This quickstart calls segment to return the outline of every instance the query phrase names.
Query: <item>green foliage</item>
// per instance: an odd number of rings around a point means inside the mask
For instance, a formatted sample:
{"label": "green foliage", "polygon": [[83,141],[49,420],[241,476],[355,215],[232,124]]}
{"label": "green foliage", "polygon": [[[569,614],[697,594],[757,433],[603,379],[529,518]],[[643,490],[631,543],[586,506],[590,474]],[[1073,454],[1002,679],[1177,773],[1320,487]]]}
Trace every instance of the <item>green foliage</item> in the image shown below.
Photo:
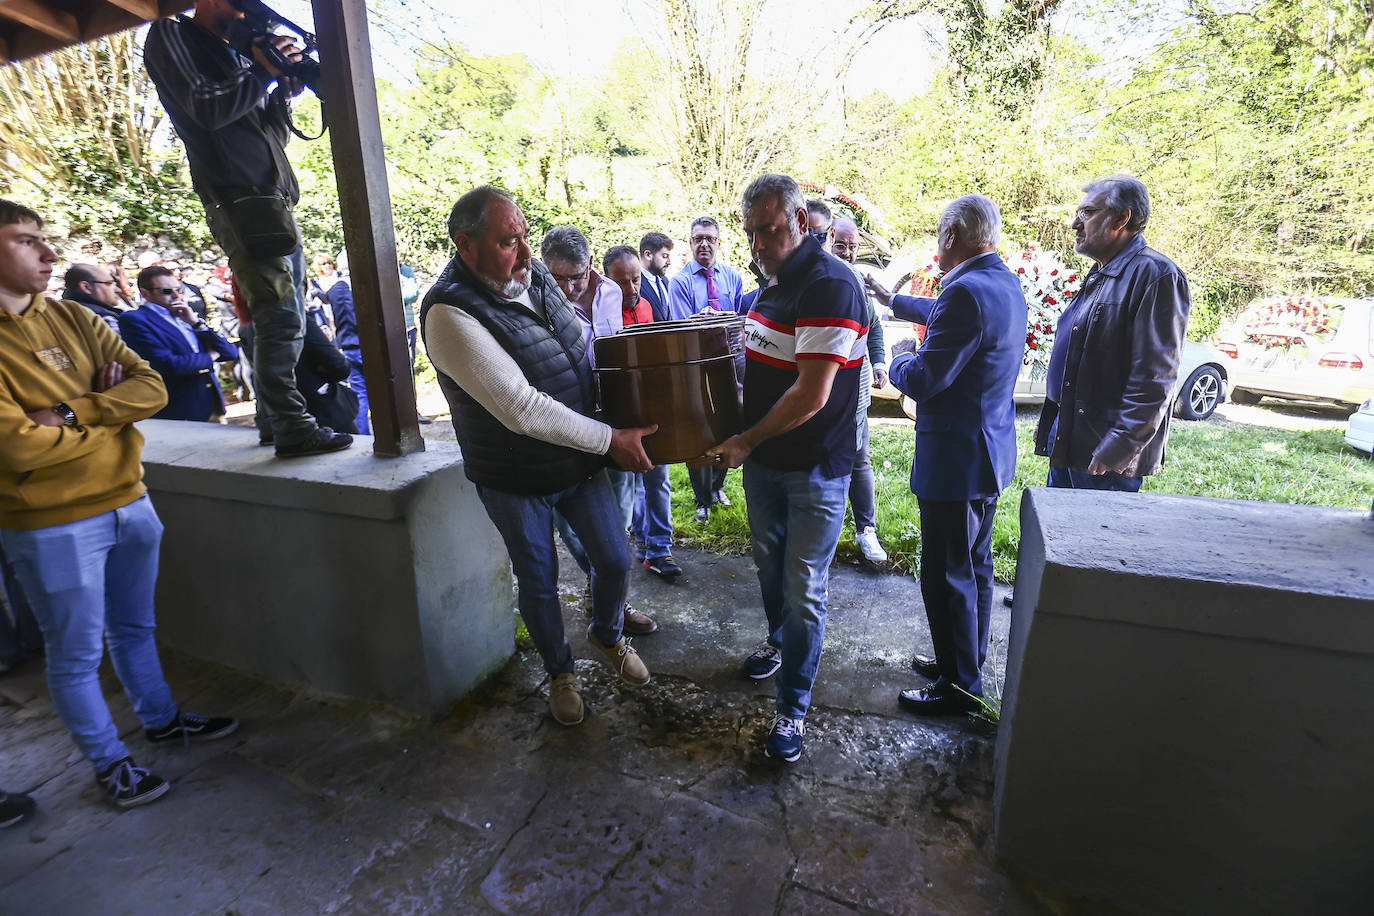
{"label": "green foliage", "polygon": [[[1144,484],[1147,492],[1326,506],[1366,511],[1374,498],[1374,462],[1346,446],[1339,428],[1299,432],[1215,421],[1198,423],[1174,422],[1166,467]],[[875,468],[878,532],[895,568],[918,574],[920,550],[919,512],[908,484],[913,452],[912,427],[906,422],[871,426],[871,457]],[[671,470],[673,516],[677,540],[689,546],[737,554],[749,548],[749,530],[737,471],[727,476],[727,493],[734,504],[728,509],[716,508],[706,526],[693,521],[694,503],[685,471],[677,466]],[[1025,414],[1017,420],[1017,474],[999,500],[993,531],[994,575],[1002,583],[1014,580],[1020,539],[1019,515],[1022,493],[1027,486],[1044,486],[1048,469],[1047,459],[1033,455],[1033,419]],[[858,560],[852,521],[847,520],[837,554],[839,561]]]}

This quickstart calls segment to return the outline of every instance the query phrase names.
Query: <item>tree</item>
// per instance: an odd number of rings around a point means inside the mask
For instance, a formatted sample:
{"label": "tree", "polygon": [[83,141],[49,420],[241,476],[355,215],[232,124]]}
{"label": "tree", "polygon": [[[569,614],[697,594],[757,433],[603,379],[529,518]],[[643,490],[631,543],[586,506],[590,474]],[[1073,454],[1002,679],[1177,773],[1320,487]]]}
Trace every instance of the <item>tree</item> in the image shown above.
{"label": "tree", "polygon": [[45,214],[73,230],[109,240],[128,240],[141,233],[167,233],[179,238],[202,241],[208,238],[202,209],[191,191],[178,148],[159,152],[153,139],[163,118],[133,31],[127,31],[0,68],[0,144],[7,154],[0,158],[0,178],[6,193],[22,197],[42,196]]}

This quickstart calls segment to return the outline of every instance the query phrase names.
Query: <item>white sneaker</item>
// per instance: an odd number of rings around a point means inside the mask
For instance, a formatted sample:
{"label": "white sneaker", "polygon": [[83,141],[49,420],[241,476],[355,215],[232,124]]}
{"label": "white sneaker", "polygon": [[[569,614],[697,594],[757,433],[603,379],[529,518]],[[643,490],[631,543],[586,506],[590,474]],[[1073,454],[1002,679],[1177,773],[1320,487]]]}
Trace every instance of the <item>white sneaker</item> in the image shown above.
{"label": "white sneaker", "polygon": [[866,560],[875,563],[887,563],[889,556],[879,542],[875,527],[866,527],[859,531],[856,538],[857,543]]}

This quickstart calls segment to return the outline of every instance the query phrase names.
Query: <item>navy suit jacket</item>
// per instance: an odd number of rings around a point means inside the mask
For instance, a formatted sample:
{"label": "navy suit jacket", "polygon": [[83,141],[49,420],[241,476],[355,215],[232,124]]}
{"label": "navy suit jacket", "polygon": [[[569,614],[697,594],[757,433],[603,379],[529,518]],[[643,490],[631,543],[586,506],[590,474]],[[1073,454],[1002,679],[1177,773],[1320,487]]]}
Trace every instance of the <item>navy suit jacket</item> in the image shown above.
{"label": "navy suit jacket", "polygon": [[167,404],[154,418],[205,421],[213,415],[224,411],[224,400],[213,368],[216,351],[221,359],[237,359],[237,347],[210,329],[195,331],[201,352],[195,352],[182,334],[165,319],[145,306],[121,314],[119,318],[120,332],[124,342],[138,353],[162,376],[168,395]]}
{"label": "navy suit jacket", "polygon": [[[1016,454],[1013,390],[1022,362],[1026,335],[1027,305],[1019,282],[994,251],[965,262],[969,265],[941,293],[928,310],[926,337],[916,354],[898,354],[889,368],[890,383],[917,403],[916,441],[911,480],[911,491],[923,499],[957,501],[996,497],[1015,474]],[[904,305],[923,305],[930,302],[903,297]]]}
{"label": "navy suit jacket", "polygon": [[[666,321],[670,318],[668,303],[659,295],[650,276],[646,271],[641,278],[640,295],[650,303],[654,321]],[[664,281],[665,290],[667,287],[667,279],[665,276]]]}

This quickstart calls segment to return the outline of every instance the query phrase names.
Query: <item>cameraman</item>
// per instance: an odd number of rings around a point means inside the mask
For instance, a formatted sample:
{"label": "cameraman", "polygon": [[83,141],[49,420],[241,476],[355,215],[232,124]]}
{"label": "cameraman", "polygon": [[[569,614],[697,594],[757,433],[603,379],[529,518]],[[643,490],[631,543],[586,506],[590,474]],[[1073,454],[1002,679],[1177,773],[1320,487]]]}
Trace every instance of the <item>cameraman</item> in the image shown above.
{"label": "cameraman", "polygon": [[277,457],[296,457],[348,448],[352,437],[317,425],[295,383],[294,370],[302,348],[304,263],[292,210],[299,198],[298,185],[283,148],[289,137],[288,98],[301,92],[299,81],[282,75],[280,64],[301,60],[300,50],[288,36],[252,34],[231,0],[197,0],[193,16],[158,19],[152,24],[144,47],[144,60],[163,105],[186,148],[194,189],[205,208],[209,229],[227,256],[236,280],[247,301],[257,336],[253,358],[259,413],[270,416]]}

